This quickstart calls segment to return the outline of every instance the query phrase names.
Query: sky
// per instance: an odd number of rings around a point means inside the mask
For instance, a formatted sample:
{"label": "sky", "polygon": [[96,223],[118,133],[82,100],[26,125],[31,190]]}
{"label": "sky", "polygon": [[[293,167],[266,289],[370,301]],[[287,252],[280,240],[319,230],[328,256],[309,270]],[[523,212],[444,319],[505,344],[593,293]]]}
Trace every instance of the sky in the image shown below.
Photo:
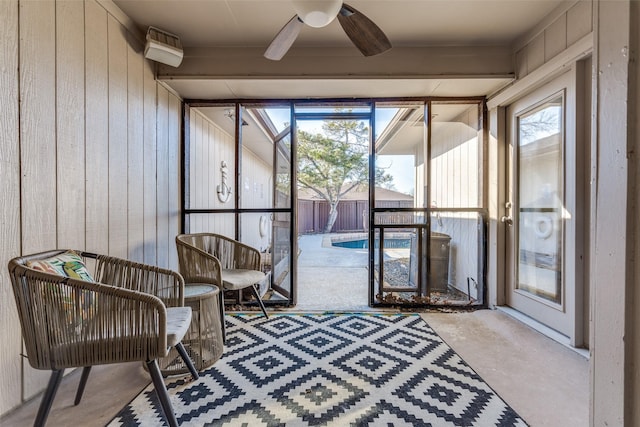
{"label": "sky", "polygon": [[[413,156],[407,155],[402,156],[382,156],[378,158],[377,165],[386,169],[387,173],[394,177],[394,190],[407,194],[413,194],[414,184],[414,161]],[[268,108],[269,116],[276,127],[280,131],[284,129],[291,119],[289,108]],[[379,133],[386,127],[397,110],[392,108],[382,108],[376,110],[376,128]],[[312,122],[308,122],[306,128],[317,132],[321,132],[321,121],[316,121]]]}

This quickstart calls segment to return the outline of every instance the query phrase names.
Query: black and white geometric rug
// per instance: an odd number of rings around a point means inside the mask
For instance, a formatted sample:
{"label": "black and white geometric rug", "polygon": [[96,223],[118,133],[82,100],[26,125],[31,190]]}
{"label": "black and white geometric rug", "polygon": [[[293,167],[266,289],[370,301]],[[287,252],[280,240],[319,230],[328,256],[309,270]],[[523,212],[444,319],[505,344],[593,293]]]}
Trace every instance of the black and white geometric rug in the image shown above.
{"label": "black and white geometric rug", "polygon": [[[416,314],[274,314],[267,320],[260,315],[240,315],[227,315],[227,342],[223,357],[210,368],[202,372],[199,381],[189,382],[183,377],[167,378],[167,386],[179,423],[183,426],[374,426],[526,426],[525,422]],[[149,386],[114,418],[109,426],[149,426],[164,425],[153,387]]]}

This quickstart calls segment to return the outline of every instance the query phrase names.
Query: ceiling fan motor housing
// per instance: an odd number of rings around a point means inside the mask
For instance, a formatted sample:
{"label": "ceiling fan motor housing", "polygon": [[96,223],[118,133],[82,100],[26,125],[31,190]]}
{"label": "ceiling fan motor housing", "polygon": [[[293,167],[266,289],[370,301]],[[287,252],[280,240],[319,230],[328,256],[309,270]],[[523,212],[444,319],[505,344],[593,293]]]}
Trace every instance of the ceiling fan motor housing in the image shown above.
{"label": "ceiling fan motor housing", "polygon": [[293,6],[299,18],[307,25],[317,28],[323,27],[331,23],[336,17],[342,6],[342,0],[292,0]]}

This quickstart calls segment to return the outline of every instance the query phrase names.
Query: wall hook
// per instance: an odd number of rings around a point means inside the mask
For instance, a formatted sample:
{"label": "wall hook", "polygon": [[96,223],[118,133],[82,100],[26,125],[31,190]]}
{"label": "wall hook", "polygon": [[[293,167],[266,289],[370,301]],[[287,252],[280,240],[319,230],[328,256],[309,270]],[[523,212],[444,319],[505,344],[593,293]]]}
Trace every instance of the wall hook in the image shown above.
{"label": "wall hook", "polygon": [[231,188],[227,184],[227,165],[225,161],[222,161],[220,166],[221,178],[221,184],[216,185],[217,196],[220,202],[225,203],[228,201],[231,195]]}

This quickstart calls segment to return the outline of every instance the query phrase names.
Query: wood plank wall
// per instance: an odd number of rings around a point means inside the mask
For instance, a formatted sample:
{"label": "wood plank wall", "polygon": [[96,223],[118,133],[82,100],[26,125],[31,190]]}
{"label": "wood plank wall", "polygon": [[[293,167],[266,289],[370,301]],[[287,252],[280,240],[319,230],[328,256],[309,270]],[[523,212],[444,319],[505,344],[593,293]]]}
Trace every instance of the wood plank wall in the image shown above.
{"label": "wood plank wall", "polygon": [[552,22],[547,23],[525,41],[515,54],[516,62],[516,76],[521,79],[552,59],[567,48],[577,42],[582,38],[590,34],[593,28],[592,19],[592,1],[576,1],[568,10],[561,14]]}
{"label": "wood plank wall", "polygon": [[20,392],[22,359],[18,355],[22,349],[21,335],[15,332],[20,328],[6,266],[6,261],[20,252],[20,168],[19,115],[18,102],[19,98],[18,53],[19,34],[18,29],[18,3],[14,1],[0,1],[0,40],[2,44],[0,51],[0,104],[0,201],[0,259],[2,263],[0,270],[0,338],[3,347],[0,353],[0,369],[2,373],[0,384],[0,415],[21,402]]}
{"label": "wood plank wall", "polygon": [[[143,58],[142,45],[120,22],[95,0],[61,0],[45,2],[33,0],[2,0],[0,4],[0,65],[0,141],[0,190],[1,202],[0,241],[0,263],[5,266],[11,257],[59,247],[69,247],[125,257],[177,269],[174,240],[179,228],[179,167],[181,100],[155,81],[153,64]],[[4,266],[0,271],[0,342],[4,343],[0,357],[0,416],[41,391],[48,380],[48,372],[35,372],[21,356],[22,346],[19,324],[7,271]]]}
{"label": "wood plank wall", "polygon": [[[204,209],[233,209],[236,195],[232,194],[227,203],[222,203],[217,196],[216,186],[221,183],[221,162],[225,161],[227,165],[227,184],[235,193],[235,181],[238,176],[235,172],[235,136],[225,131],[222,126],[216,123],[196,108],[190,108],[190,172],[190,207]],[[272,167],[263,159],[247,148],[243,147],[242,154],[241,192],[242,196],[241,207],[255,209],[272,207]],[[189,232],[212,232],[234,237],[235,233],[235,220],[233,214],[220,214],[191,214]],[[258,249],[263,249],[270,245],[270,235],[260,236],[259,227],[261,213],[246,213],[241,215],[241,241]],[[179,165],[178,161],[169,163]],[[219,107],[225,109],[230,107]]]}
{"label": "wood plank wall", "polygon": [[[20,131],[21,197],[21,240],[23,253],[30,253],[57,246],[56,212],[57,208],[56,191],[56,97],[55,2],[28,1],[20,3],[19,13],[20,37],[19,51],[20,59]],[[28,370],[24,364],[22,391],[25,399],[33,396],[46,381],[46,373],[41,371]]]}
{"label": "wood plank wall", "polygon": [[[224,130],[196,109],[192,108],[190,112],[190,161],[191,169],[189,174],[190,178],[190,207],[196,209],[234,209],[235,194],[231,195],[227,203],[223,203],[218,200],[215,186],[220,183],[221,177],[220,165],[223,160],[227,165],[227,185],[235,192],[235,182],[237,175],[235,169],[235,137]],[[212,214],[208,215],[193,215],[190,221],[190,232],[210,232],[223,234],[231,237],[235,237],[235,222],[233,214]]]}

